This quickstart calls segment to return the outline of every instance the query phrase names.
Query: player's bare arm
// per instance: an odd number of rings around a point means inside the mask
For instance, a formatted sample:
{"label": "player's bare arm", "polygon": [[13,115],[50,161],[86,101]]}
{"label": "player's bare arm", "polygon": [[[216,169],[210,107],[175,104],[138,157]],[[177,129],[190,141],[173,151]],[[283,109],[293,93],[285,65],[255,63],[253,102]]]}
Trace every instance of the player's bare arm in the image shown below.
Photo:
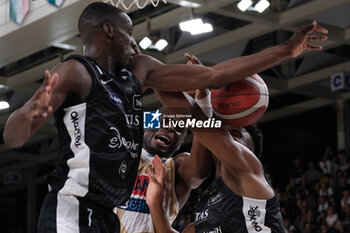
{"label": "player's bare arm", "polygon": [[[164,184],[165,168],[157,155],[152,162],[152,170],[148,170],[148,174],[150,181],[149,186],[147,192],[146,200],[151,212],[152,220],[154,224],[155,230],[156,233],[177,233],[177,231],[173,229],[170,225],[165,213],[162,207]],[[191,224],[182,232],[187,233],[193,233],[195,232],[194,228],[194,224]]]}
{"label": "player's bare arm", "polygon": [[[299,28],[289,40],[282,44],[265,49],[255,54],[231,59],[211,67],[200,66],[196,65],[191,66],[181,65],[165,65],[155,59],[145,55],[136,56],[135,59],[139,61],[138,63],[149,68],[146,70],[136,69],[135,74],[140,77],[141,81],[145,86],[165,91],[178,91],[219,87],[236,81],[267,69],[279,63],[286,58],[299,56],[304,50],[321,50],[322,46],[313,46],[311,42],[318,41],[323,41],[328,39],[324,34],[328,34],[327,30],[317,25],[315,21],[311,25],[303,26]],[[314,32],[321,33],[321,35],[313,35]]]}
{"label": "player's bare arm", "polygon": [[[50,72],[45,70],[45,78],[41,86],[27,102],[10,116],[6,123],[3,134],[5,143],[5,145],[11,148],[21,147],[39,128],[43,126],[48,119],[63,103],[69,97],[71,100],[79,98],[83,99],[87,94],[91,86],[91,81],[85,68],[79,63],[74,61],[70,61],[59,65]],[[90,80],[87,83],[86,80]]]}

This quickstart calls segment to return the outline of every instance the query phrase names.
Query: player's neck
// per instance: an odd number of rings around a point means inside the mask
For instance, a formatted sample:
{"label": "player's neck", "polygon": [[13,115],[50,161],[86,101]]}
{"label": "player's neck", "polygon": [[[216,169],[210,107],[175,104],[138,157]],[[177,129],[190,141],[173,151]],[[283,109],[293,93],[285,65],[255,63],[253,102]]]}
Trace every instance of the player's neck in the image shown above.
{"label": "player's neck", "polygon": [[83,52],[84,56],[86,56],[91,57],[100,67],[110,74],[115,75],[117,66],[116,68],[115,62],[112,56],[113,55],[108,54],[110,53],[105,51],[107,50],[98,46],[86,44],[85,43]]}

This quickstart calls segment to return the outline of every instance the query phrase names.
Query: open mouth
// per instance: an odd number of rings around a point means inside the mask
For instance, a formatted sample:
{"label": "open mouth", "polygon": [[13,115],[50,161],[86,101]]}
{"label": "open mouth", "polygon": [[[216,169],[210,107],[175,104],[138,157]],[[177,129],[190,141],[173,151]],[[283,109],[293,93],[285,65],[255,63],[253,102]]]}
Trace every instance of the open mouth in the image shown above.
{"label": "open mouth", "polygon": [[153,138],[155,138],[155,140],[161,144],[163,144],[167,146],[170,145],[170,138],[166,136],[162,135],[157,135]]}

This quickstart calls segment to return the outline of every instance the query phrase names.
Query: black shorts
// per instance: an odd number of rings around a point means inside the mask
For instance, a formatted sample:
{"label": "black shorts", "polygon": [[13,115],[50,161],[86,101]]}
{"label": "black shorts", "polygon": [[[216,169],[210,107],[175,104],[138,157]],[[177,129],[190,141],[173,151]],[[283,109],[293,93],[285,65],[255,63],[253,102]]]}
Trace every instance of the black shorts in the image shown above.
{"label": "black shorts", "polygon": [[106,209],[87,199],[69,195],[58,194],[56,191],[50,191],[45,198],[41,210],[38,225],[38,233],[120,233],[120,226],[118,218],[113,212],[112,209]]}

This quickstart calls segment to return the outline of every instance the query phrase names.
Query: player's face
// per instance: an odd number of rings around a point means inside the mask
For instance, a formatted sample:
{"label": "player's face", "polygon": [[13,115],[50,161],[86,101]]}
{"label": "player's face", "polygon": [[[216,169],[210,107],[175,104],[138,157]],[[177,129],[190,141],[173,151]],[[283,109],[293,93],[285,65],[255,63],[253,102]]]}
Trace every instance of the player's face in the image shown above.
{"label": "player's face", "polygon": [[169,128],[161,128],[159,129],[145,130],[144,137],[144,148],[150,153],[154,155],[157,154],[158,156],[167,158],[171,156],[172,156],[173,153],[179,149],[182,143],[185,136],[185,131],[184,129],[176,128],[177,129]]}
{"label": "player's face", "polygon": [[234,140],[247,147],[253,152],[254,152],[254,144],[251,136],[247,130],[245,128],[241,127],[235,127],[227,125],[225,127],[231,135]]}
{"label": "player's face", "polygon": [[124,13],[123,13],[119,16],[120,18],[120,23],[115,27],[116,33],[116,35],[114,41],[114,52],[116,55],[118,60],[122,67],[126,67],[132,60],[134,55],[135,55],[135,49],[134,51],[135,42],[134,38],[132,36],[133,27],[132,22],[128,15]]}

